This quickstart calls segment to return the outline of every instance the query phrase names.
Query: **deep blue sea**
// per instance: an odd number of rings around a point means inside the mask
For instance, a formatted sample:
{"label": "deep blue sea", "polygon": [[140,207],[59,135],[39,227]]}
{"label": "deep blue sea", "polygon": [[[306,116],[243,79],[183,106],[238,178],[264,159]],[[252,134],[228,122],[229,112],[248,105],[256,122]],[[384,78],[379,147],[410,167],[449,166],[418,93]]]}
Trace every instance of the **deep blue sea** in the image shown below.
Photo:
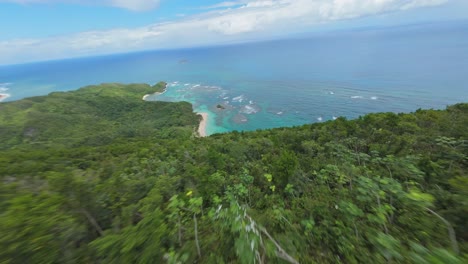
{"label": "deep blue sea", "polygon": [[[409,112],[421,108],[444,108],[448,105],[460,102],[468,102],[468,23],[431,24],[391,28],[318,33],[287,40],[279,40],[227,46],[175,50],[155,51],[7,66],[0,66],[0,93],[4,102],[59,91],[73,90],[86,85],[112,82],[153,84],[159,81],[169,82],[167,92],[159,96],[151,96],[150,100],[178,101],[183,100],[193,103],[194,110],[208,112],[210,116],[208,128],[208,134],[236,130],[251,130],[326,121],[340,117],[355,118],[366,113],[387,111],[398,112]],[[217,109],[218,104],[224,106],[224,110]]]}

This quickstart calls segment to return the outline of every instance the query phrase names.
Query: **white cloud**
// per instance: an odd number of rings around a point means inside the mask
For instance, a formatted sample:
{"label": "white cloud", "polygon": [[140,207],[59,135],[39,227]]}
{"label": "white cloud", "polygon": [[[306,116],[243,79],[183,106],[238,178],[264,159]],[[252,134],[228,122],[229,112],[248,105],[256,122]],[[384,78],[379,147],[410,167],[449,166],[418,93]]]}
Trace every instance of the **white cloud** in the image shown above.
{"label": "white cloud", "polygon": [[225,1],[227,2],[223,2],[216,4],[213,5],[200,7],[200,9],[213,9],[224,8],[228,8],[238,6],[244,4],[240,1]]}
{"label": "white cloud", "polygon": [[320,23],[338,20],[351,19],[360,17],[400,11],[419,7],[441,5],[449,0],[252,0],[240,8],[231,10],[217,17],[212,18],[210,29],[226,34],[235,34],[270,28],[284,27],[283,25],[294,26],[299,27],[302,23],[309,24]]}
{"label": "white cloud", "polygon": [[159,4],[160,0],[94,0],[96,1],[90,0],[31,0],[0,0],[0,2],[7,2],[23,4],[36,4],[59,3],[69,3],[74,4],[95,5],[99,5],[112,6],[126,9],[134,11],[143,11],[150,10],[156,8]]}
{"label": "white cloud", "polygon": [[[385,13],[402,11],[415,8],[445,4],[448,0],[241,0],[226,3],[230,8],[219,10],[214,10],[168,22],[154,24],[138,28],[128,29],[117,29],[105,31],[94,31],[41,39],[25,39],[0,41],[0,64],[29,61],[102,54],[150,49],[169,48],[174,48],[231,42],[255,38],[266,38],[281,32],[305,32],[315,24],[323,24],[331,21],[351,19]],[[140,10],[150,7],[149,2],[157,5],[157,1],[133,1],[131,9]],[[113,1],[111,3],[123,5],[131,1]],[[22,0],[30,3],[35,0]]]}
{"label": "white cloud", "polygon": [[235,3],[242,5],[238,8],[232,9],[227,9],[227,11],[209,18],[209,29],[227,35],[244,33],[262,30],[281,29],[295,29],[303,27],[306,25],[322,23],[331,21],[357,18],[391,12],[402,11],[420,7],[442,5],[450,0],[251,0],[249,1],[225,2],[225,6],[231,6]]}

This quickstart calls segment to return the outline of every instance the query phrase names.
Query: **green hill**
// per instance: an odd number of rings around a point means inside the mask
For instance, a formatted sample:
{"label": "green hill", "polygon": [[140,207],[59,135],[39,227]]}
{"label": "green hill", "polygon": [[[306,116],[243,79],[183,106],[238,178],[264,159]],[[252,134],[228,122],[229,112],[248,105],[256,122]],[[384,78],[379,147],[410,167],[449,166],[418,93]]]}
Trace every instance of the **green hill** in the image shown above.
{"label": "green hill", "polygon": [[108,144],[117,139],[149,137],[160,136],[163,128],[173,128],[173,133],[180,133],[191,134],[194,126],[199,123],[199,118],[192,111],[191,105],[185,102],[180,103],[148,102],[142,100],[143,95],[162,91],[165,87],[166,83],[159,83],[153,86],[145,84],[132,84],[128,85],[116,84],[106,84],[86,87],[70,92],[55,92],[47,96],[33,97],[13,102],[0,104],[0,148],[7,148],[24,144],[35,144],[40,147],[49,146],[55,147],[59,145],[65,146],[98,145]]}
{"label": "green hill", "polygon": [[468,250],[468,144],[468,104],[453,105],[444,110],[421,110],[408,114],[380,113],[367,115],[354,120],[340,119],[324,123],[251,132],[234,132],[202,138],[192,137],[200,119],[188,103],[145,102],[140,99],[145,94],[160,91],[165,86],[163,82],[157,86],[109,84],[0,104],[0,263],[466,263]]}

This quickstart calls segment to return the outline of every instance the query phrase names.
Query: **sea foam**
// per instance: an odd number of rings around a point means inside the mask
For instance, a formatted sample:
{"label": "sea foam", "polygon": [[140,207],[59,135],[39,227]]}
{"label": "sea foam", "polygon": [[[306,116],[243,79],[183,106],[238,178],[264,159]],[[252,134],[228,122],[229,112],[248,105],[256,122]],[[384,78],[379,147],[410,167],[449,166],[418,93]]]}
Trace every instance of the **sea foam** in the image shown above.
{"label": "sea foam", "polygon": [[5,93],[0,93],[0,102],[1,102],[10,97],[12,95]]}
{"label": "sea foam", "polygon": [[5,100],[10,97],[11,97],[11,94],[7,93],[6,93],[9,89],[8,87],[13,83],[0,83],[0,102],[4,101]]}
{"label": "sea foam", "polygon": [[247,114],[251,115],[249,114],[254,114],[258,112],[260,110],[256,107],[251,105],[245,105],[245,107],[244,105],[240,111],[242,113]]}
{"label": "sea foam", "polygon": [[244,95],[242,95],[232,98],[233,103],[234,102],[238,102],[242,103],[244,99]]}

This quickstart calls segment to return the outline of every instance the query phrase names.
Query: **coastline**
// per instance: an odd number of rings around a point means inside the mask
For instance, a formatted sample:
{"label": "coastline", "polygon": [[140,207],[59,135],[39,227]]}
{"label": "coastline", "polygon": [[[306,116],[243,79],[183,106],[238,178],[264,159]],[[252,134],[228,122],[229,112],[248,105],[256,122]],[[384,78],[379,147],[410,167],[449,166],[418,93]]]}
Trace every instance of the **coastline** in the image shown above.
{"label": "coastline", "polygon": [[5,100],[11,96],[7,91],[10,89],[8,87],[13,83],[0,83],[0,102],[1,102]]}
{"label": "coastline", "polygon": [[4,101],[5,100],[10,97],[10,94],[2,93],[0,93],[0,102]]}
{"label": "coastline", "polygon": [[[200,121],[197,132],[199,137],[207,137],[207,127],[209,115],[207,112],[196,112],[199,116],[200,114],[202,118]],[[156,92],[152,94],[145,94],[142,98],[143,101],[145,101],[149,98],[148,97],[155,95],[160,95],[166,92],[168,87],[168,85],[166,82],[165,85],[164,89],[160,92]]]}
{"label": "coastline", "polygon": [[147,94],[143,96],[142,100],[146,101],[146,100],[149,96],[156,95],[160,95],[166,92],[167,90],[167,83],[166,83],[164,88],[162,92],[156,92],[152,94]]}
{"label": "coastline", "polygon": [[208,113],[204,112],[198,112],[198,114],[202,116],[202,120],[200,122],[198,129],[198,133],[200,137],[206,137],[207,135],[207,131],[206,131],[208,119]]}

